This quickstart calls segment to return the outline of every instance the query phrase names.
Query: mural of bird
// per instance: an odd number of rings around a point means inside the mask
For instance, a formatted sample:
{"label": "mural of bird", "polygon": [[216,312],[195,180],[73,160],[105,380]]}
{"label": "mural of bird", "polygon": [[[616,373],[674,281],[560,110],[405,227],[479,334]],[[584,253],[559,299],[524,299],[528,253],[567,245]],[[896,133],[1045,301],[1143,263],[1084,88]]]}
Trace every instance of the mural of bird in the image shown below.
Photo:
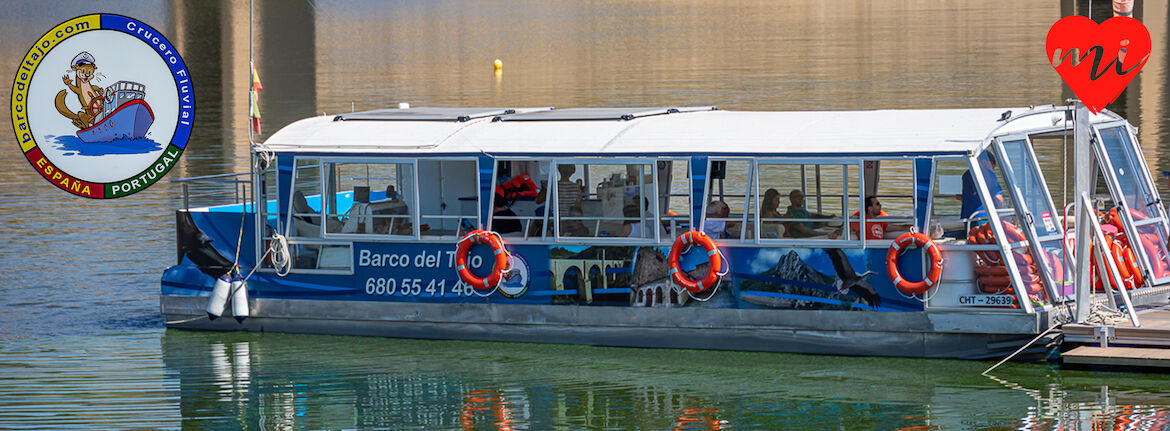
{"label": "mural of bird", "polygon": [[874,288],[865,278],[876,272],[868,271],[864,273],[857,273],[853,268],[843,250],[839,249],[826,249],[835,269],[838,279],[834,284],[840,293],[850,292],[861,298],[870,306],[876,308],[880,306],[881,298]]}

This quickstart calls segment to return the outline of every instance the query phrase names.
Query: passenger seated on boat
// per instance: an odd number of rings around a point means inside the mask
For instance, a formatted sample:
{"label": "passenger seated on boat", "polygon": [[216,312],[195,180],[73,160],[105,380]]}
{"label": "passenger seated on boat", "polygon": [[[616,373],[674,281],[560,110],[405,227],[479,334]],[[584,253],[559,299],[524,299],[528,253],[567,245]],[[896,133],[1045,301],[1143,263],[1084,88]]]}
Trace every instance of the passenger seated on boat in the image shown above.
{"label": "passenger seated on boat", "polygon": [[[962,195],[956,197],[962,202],[960,213],[960,217],[964,219],[970,218],[973,214],[984,209],[982,201],[974,182],[972,174],[969,170],[962,175]],[[997,164],[996,158],[990,152],[986,152],[977,158],[987,189],[993,200],[996,207],[1003,207],[1003,191],[1000,187],[995,171]]]}
{"label": "passenger seated on boat", "polygon": [[705,220],[702,231],[712,237],[725,239],[730,238],[739,238],[739,223],[725,220],[711,220],[714,219],[725,219],[729,217],[730,213],[729,206],[722,200],[708,202],[706,213],[707,220]]}
{"label": "passenger seated on boat", "polygon": [[561,236],[574,237],[585,237],[592,236],[589,229],[581,219],[576,219],[583,216],[583,208],[579,205],[575,205],[568,208],[567,217],[575,219],[562,219],[560,220],[561,232]]}
{"label": "passenger seated on boat", "polygon": [[[403,202],[399,200],[393,201],[384,201],[372,204],[371,205],[374,216],[374,224],[373,232],[379,234],[404,235],[414,235],[413,225],[409,219],[410,213],[409,207]],[[429,231],[430,227],[426,223],[419,226],[421,232]]]}
{"label": "passenger seated on boat", "polygon": [[[819,219],[832,218],[833,214],[810,213],[805,206],[805,201],[803,192],[799,189],[795,189],[790,192],[789,197],[791,205],[787,206],[785,214],[786,218],[807,219]],[[814,229],[825,225],[825,222],[815,222],[805,220],[801,221],[794,221],[788,222],[787,229],[788,236],[794,238],[802,238],[820,235]]]}
{"label": "passenger seated on boat", "polygon": [[317,214],[319,212],[308,205],[307,199],[302,191],[295,191],[293,196],[292,209],[293,213],[291,218],[311,224],[315,224],[319,225],[317,218],[309,214]]}
{"label": "passenger seated on boat", "polygon": [[766,219],[776,219],[784,216],[777,210],[781,200],[780,193],[775,189],[769,188],[765,193],[761,204],[761,211],[760,215],[763,221],[761,223],[761,238],[768,238],[773,239],[785,237],[786,229],[785,222],[780,221],[768,220]]}
{"label": "passenger seated on boat", "polygon": [[505,234],[519,232],[523,231],[523,226],[520,220],[516,219],[517,214],[509,208],[503,195],[495,193],[492,226],[492,230],[500,234]]}
{"label": "passenger seated on boat", "polygon": [[355,186],[353,190],[353,204],[346,213],[340,233],[367,233],[371,232],[373,225],[373,221],[371,217],[373,213],[373,207],[370,203],[370,192],[369,187],[363,186]]}
{"label": "passenger seated on boat", "polygon": [[[304,193],[300,191],[296,191],[293,196],[292,207],[292,211],[293,227],[297,236],[304,236],[317,237],[321,236],[319,212],[311,207],[308,203]],[[342,227],[342,223],[338,220],[328,219],[328,227],[331,232],[336,232]]]}
{"label": "passenger seated on boat", "polygon": [[[876,196],[871,195],[866,197],[865,204],[866,217],[865,228],[865,239],[876,240],[896,237],[905,231],[909,231],[909,225],[899,224],[891,225],[890,223],[878,220],[879,217],[889,217],[882,209],[882,205]],[[859,222],[850,222],[850,228],[854,234],[860,236],[859,227]],[[829,235],[830,238],[837,238],[843,230],[838,229]],[[860,211],[856,211],[852,216],[860,218]]]}
{"label": "passenger seated on boat", "polygon": [[[637,204],[630,204],[623,207],[623,227],[617,236],[640,238],[653,238],[653,233],[646,230],[644,226],[651,225],[655,225],[659,226],[660,234],[662,238],[669,238],[669,234],[664,226],[653,222],[653,217],[648,217],[641,214],[641,210]],[[643,198],[643,205],[649,210],[649,203],[648,199]]]}

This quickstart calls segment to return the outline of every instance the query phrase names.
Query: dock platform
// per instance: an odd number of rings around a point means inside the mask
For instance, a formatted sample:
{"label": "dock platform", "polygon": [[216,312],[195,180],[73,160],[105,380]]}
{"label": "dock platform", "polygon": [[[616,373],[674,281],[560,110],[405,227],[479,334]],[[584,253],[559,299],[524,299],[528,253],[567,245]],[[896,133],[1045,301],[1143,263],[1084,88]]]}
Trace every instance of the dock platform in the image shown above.
{"label": "dock platform", "polygon": [[[1170,347],[1170,304],[1160,304],[1134,307],[1138,310],[1140,327],[1135,327],[1128,319],[1105,326],[1085,324],[1066,324],[1061,327],[1066,343],[1079,344],[1101,344],[1107,346],[1111,344]],[[1106,339],[1102,340],[1102,335],[1106,335]]]}
{"label": "dock platform", "polygon": [[1163,368],[1170,368],[1170,348],[1148,347],[1121,347],[1115,346],[1105,347],[1081,346],[1062,354],[1063,362],[1069,364],[1138,367]]}
{"label": "dock platform", "polygon": [[1067,324],[1062,326],[1065,344],[1081,345],[1061,354],[1064,364],[1129,367],[1170,368],[1170,303],[1134,307],[1138,310],[1139,327],[1135,327],[1129,319],[1107,325]]}

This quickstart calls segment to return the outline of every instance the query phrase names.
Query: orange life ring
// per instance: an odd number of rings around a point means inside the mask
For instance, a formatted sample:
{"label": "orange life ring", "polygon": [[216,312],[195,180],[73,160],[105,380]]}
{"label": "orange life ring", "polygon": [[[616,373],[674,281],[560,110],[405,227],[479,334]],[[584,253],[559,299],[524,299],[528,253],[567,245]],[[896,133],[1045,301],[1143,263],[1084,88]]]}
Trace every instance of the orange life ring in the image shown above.
{"label": "orange life ring", "polygon": [[1122,223],[1119,217],[1119,214],[1116,207],[1111,209],[1101,217],[1103,224],[1113,225],[1120,231],[1124,231]]}
{"label": "orange life ring", "polygon": [[[980,275],[979,278],[980,282],[986,285],[1001,286],[1008,286],[1011,284],[1009,275]],[[1022,280],[1025,285],[1030,285],[1034,284],[1038,286],[1041,282],[1040,277],[1030,273],[1026,275],[1022,275]]]}
{"label": "orange life ring", "polygon": [[1004,294],[1013,295],[1014,291],[1011,286],[997,286],[982,284],[982,292],[990,294]]}
{"label": "orange life ring", "polygon": [[1151,266],[1154,272],[1156,278],[1165,276],[1167,272],[1170,272],[1170,262],[1167,262],[1167,251],[1159,243],[1161,242],[1157,234],[1153,233],[1141,233],[1139,236],[1142,246],[1150,260]]}
{"label": "orange life ring", "polygon": [[1143,284],[1144,280],[1142,273],[1138,266],[1137,261],[1132,249],[1127,244],[1123,244],[1122,256],[1122,260],[1124,264],[1128,269],[1134,280],[1135,286],[1140,286]]}
{"label": "orange life ring", "polygon": [[[1008,270],[1004,265],[985,266],[977,265],[975,268],[976,273],[981,276],[1008,276]],[[1037,270],[1034,266],[1021,264],[1019,267],[1020,274],[1024,280],[1038,280],[1039,278]]]}
{"label": "orange life ring", "polygon": [[[978,227],[975,234],[976,240],[975,244],[994,244],[996,243],[989,223]],[[1001,254],[997,251],[980,251],[976,253],[982,258],[984,262],[993,265],[999,265],[1003,264]]]}
{"label": "orange life ring", "polygon": [[[982,289],[986,293],[1014,293],[1010,281],[1009,277],[987,276],[981,276],[979,279]],[[1026,291],[1032,294],[1038,294],[1042,289],[1042,285],[1038,279],[1034,281],[1025,281],[1024,286]]]}
{"label": "orange life ring", "polygon": [[[968,237],[969,243],[978,244],[996,244],[994,233],[989,223],[975,227],[971,230]],[[1009,243],[1018,242],[1027,239],[1018,227],[1008,222],[1004,221],[1002,224]],[[977,251],[976,254],[987,263],[993,265],[999,265],[1003,264],[1000,251]],[[1026,264],[1031,264],[1031,258],[1027,253],[1013,252],[1016,256],[1017,263],[1021,261],[1021,256],[1028,261]]]}
{"label": "orange life ring", "polygon": [[1133,276],[1134,272],[1127,263],[1124,255],[1129,248],[1124,246],[1122,241],[1111,235],[1108,239],[1111,256],[1118,270],[1121,279],[1126,283],[1128,288],[1133,288],[1135,285]]}
{"label": "orange life ring", "polygon": [[[458,244],[456,254],[456,269],[461,280],[479,290],[487,290],[497,286],[508,268],[508,254],[498,234],[484,230],[474,230],[466,235]],[[488,245],[493,251],[494,259],[490,274],[483,278],[476,277],[471,271],[467,264],[470,248],[475,243],[482,243]]]}
{"label": "orange life ring", "polygon": [[[1130,265],[1126,258],[1126,254],[1132,254],[1127,245],[1123,235],[1106,234],[1106,239],[1109,252],[1104,258],[1112,260],[1114,265],[1118,269],[1118,274],[1125,285],[1127,289],[1132,289],[1140,285],[1140,273],[1134,273],[1135,267]],[[1096,247],[1092,246],[1090,255],[1094,257],[1091,261],[1091,276],[1090,280],[1091,284],[1096,291],[1104,291],[1104,286],[1101,279],[1098,276],[1098,270],[1096,256]],[[1119,288],[1111,279],[1108,284],[1115,289]]]}
{"label": "orange life ring", "polygon": [[[675,283],[693,293],[703,292],[717,284],[721,276],[719,272],[722,266],[722,257],[715,242],[706,234],[700,231],[689,231],[676,238],[672,246],[668,260],[669,268],[669,274]],[[692,244],[700,245],[706,252],[708,257],[708,268],[706,274],[699,280],[693,280],[681,269],[680,260],[683,251],[689,248]]]}
{"label": "orange life ring", "polygon": [[1053,250],[1048,250],[1047,253],[1052,266],[1053,281],[1059,288],[1064,285],[1065,282],[1068,278],[1068,274],[1066,274],[1066,269],[1062,258]]}
{"label": "orange life ring", "polygon": [[[924,234],[916,232],[908,232],[901,235],[891,244],[886,256],[887,272],[890,279],[900,291],[912,295],[924,293],[937,284],[941,276],[942,264],[941,252],[933,240]],[[912,282],[903,278],[900,274],[897,267],[897,260],[904,248],[912,244],[924,248],[930,261],[926,276],[918,282]]]}
{"label": "orange life ring", "polygon": [[988,266],[980,265],[976,265],[975,270],[978,275],[1006,276],[1009,273],[1006,267],[1002,265]]}

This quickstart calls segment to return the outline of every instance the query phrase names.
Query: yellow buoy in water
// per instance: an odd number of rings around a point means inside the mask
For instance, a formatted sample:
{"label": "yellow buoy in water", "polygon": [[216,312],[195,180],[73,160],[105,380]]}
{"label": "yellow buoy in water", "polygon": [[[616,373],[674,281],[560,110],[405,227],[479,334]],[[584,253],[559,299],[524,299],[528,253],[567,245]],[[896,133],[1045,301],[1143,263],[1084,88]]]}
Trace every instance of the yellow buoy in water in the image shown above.
{"label": "yellow buoy in water", "polygon": [[501,71],[502,69],[502,61],[498,58],[494,60],[494,70],[497,71]]}

